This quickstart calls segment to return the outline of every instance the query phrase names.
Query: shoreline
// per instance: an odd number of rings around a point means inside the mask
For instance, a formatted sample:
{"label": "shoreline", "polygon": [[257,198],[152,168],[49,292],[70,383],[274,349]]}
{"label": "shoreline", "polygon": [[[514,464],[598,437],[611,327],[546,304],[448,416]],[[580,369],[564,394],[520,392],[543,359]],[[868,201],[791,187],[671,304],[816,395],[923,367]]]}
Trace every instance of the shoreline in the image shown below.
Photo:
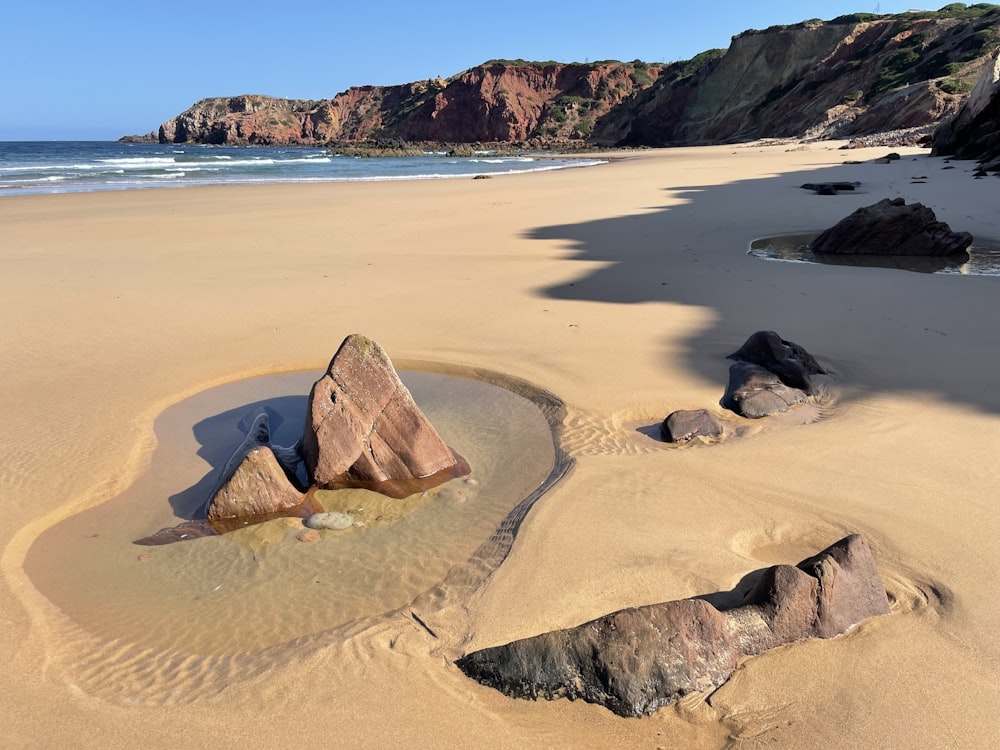
{"label": "shoreline", "polygon": [[[15,720],[0,735],[11,746],[56,742],[128,748],[141,736],[153,747],[205,745],[321,744],[329,738],[317,725],[336,721],[340,738],[353,746],[522,747],[543,735],[551,746],[669,745],[722,747],[758,733],[777,747],[816,748],[863,741],[984,744],[1000,727],[980,714],[999,695],[988,664],[1000,656],[990,637],[997,518],[990,502],[1000,484],[990,449],[1000,438],[1000,400],[993,388],[1000,342],[988,314],[998,289],[989,277],[926,276],[889,270],[768,263],[745,255],[751,239],[829,224],[861,205],[896,194],[928,204],[955,229],[997,235],[997,186],[911,148],[897,164],[843,165],[844,158],[876,158],[885,147],[844,152],[831,143],[793,151],[782,145],[704,147],[637,153],[605,170],[563,170],[483,181],[259,186],[10,197],[0,201],[10,344],[0,359],[0,373],[13,405],[3,438],[2,598],[9,625],[0,641],[13,655],[3,703]],[[259,663],[251,653],[215,662],[177,653],[170,664],[145,663],[126,643],[104,643],[82,633],[32,586],[22,567],[29,548],[46,529],[139,478],[150,462],[155,417],[168,405],[210,386],[270,372],[322,369],[339,340],[353,331],[378,339],[396,363],[433,361],[500,372],[537,385],[564,402],[563,441],[575,470],[529,513],[504,562],[469,599],[451,603],[426,622],[435,633],[466,634],[465,651],[587,621],[618,608],[726,590],[755,566],[797,560],[854,529],[867,535],[894,601],[894,611],[832,641],[806,642],[747,661],[723,688],[633,722],[584,703],[512,701],[457,674],[446,648],[410,618],[397,615],[334,640],[285,644]],[[801,344],[838,372],[838,395],[827,417],[809,425],[748,425],[748,435],[692,450],[662,450],[637,431],[679,408],[718,408],[730,352],[761,327]],[[797,187],[818,174],[862,180],[869,194],[818,198]],[[278,710],[259,723],[248,717],[291,704],[321,720],[302,723]],[[234,735],[219,725],[217,698],[247,725]],[[42,698],[64,718],[55,726],[34,709]],[[899,690],[883,690],[887,674]]]}

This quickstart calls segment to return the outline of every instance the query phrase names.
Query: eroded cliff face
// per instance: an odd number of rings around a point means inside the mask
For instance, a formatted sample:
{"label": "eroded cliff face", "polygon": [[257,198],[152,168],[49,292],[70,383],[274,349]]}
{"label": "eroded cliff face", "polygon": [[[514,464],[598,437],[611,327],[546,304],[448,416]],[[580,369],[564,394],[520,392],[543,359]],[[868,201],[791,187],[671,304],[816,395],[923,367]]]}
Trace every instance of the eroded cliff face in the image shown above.
{"label": "eroded cliff face", "polygon": [[995,161],[1000,159],[1000,49],[998,49],[983,70],[981,77],[967,100],[953,118],[943,123],[934,135],[933,150],[934,155],[952,155],[962,158]]}
{"label": "eroded cliff face", "polygon": [[765,137],[847,137],[860,134],[931,125],[954,113],[987,59],[1000,27],[1000,7],[973,19],[899,16],[871,21],[829,23],[807,22],[792,27],[740,34],[717,63],[678,83],[665,75],[633,104],[630,112],[617,113],[617,117],[630,123],[622,142],[654,145],[727,142]]}
{"label": "eroded cliff face", "polygon": [[1000,6],[979,5],[969,8],[883,16],[853,16],[743,33],[734,37],[728,50],[710,50],[691,60],[667,65],[611,62],[576,64],[493,61],[451,77],[394,86],[355,86],[329,100],[309,101],[250,96],[204,100],[161,126],[155,138],[162,142],[229,144],[324,144],[386,138],[420,142],[633,145],[672,145],[727,142],[767,137],[844,137],[905,128],[928,127],[956,113],[1000,39]]}
{"label": "eroded cliff face", "polygon": [[482,65],[447,80],[437,79],[396,86],[355,86],[330,100],[316,101],[290,100],[262,96],[204,99],[177,117],[161,125],[157,135],[160,142],[256,145],[309,144],[366,140],[380,135],[407,140],[458,143],[493,142],[519,142],[534,138],[581,141],[590,138],[595,122],[622,102],[655,82],[662,66],[619,62],[584,64],[497,62]]}

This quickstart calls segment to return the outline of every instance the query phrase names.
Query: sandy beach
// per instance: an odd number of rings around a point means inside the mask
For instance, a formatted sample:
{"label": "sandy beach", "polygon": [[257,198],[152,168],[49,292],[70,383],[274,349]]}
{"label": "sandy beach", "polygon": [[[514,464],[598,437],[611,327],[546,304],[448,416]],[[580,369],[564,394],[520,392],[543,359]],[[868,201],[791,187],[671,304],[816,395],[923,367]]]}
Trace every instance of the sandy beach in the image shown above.
{"label": "sandy beach", "polygon": [[[175,189],[0,198],[0,296],[3,306],[0,368],[6,426],[0,433],[0,654],[2,748],[390,748],[980,748],[1000,741],[1000,647],[997,643],[1000,468],[1000,277],[920,274],[903,270],[763,261],[746,253],[753,238],[823,230],[855,209],[889,196],[921,201],[957,230],[1000,242],[1000,179],[973,179],[973,163],[933,159],[917,148],[890,164],[872,163],[888,149],[838,150],[839,143],[767,144],[648,151],[601,166],[490,179]],[[210,389],[279,373],[320,373],[350,332],[376,339],[399,366],[463,377],[478,369],[532,384],[562,401],[550,456],[528,429],[499,438],[493,424],[524,405],[481,412],[482,437],[497,454],[519,445],[545,465],[477,453],[477,422],[462,434],[488,486],[511,488],[510,507],[562,459],[566,475],[536,499],[494,568],[470,572],[466,556],[490,539],[494,516],[472,521],[447,559],[438,542],[386,549],[366,574],[411,585],[385,595],[387,611],[345,619],[323,597],[338,597],[337,570],[321,545],[301,544],[288,522],[269,522],[244,543],[220,537],[164,547],[137,547],[130,540],[182,519],[167,500],[207,475],[189,425],[262,397],[256,391],[192,402]],[[465,677],[452,662],[469,651],[584,622],[621,608],[731,590],[751,570],[801,560],[854,531],[869,539],[893,610],[835,639],[800,642],[743,662],[726,685],[636,720],[584,702],[512,700]],[[707,408],[720,416],[731,352],[763,328],[808,348],[836,376],[810,417],[751,421],[729,415],[722,441],[670,447],[656,439],[658,422],[675,409]],[[803,182],[860,181],[858,192],[827,197],[798,188]]]}

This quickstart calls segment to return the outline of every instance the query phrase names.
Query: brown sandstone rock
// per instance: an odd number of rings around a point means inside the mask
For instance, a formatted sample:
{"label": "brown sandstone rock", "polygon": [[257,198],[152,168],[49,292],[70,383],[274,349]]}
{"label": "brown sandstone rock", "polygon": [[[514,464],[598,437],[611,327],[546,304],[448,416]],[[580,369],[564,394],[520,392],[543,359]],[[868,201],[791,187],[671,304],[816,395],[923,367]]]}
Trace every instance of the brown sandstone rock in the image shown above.
{"label": "brown sandstone rock", "polygon": [[952,232],[948,224],[937,221],[933,211],[919,203],[907,205],[902,198],[884,199],[873,205],[860,208],[818,236],[810,245],[812,252],[819,254],[859,254],[880,255],[943,256],[964,252],[974,240],[968,232]]}
{"label": "brown sandstone rock", "polygon": [[222,479],[208,501],[206,513],[209,522],[216,523],[236,519],[250,519],[275,514],[301,506],[305,500],[305,495],[295,487],[270,446],[270,432],[267,414],[262,413],[254,420],[243,443],[238,447],[222,472]]}
{"label": "brown sandstone rock", "polygon": [[360,335],[351,335],[344,341],[332,360],[326,374],[315,383],[310,394],[306,427],[300,444],[310,478],[319,488],[365,487],[399,499],[470,472],[468,465],[447,446],[413,400],[411,395],[396,373],[389,358],[378,344]]}
{"label": "brown sandstone rock", "polygon": [[468,654],[455,663],[467,675],[510,696],[530,699],[563,697],[601,704],[622,716],[645,716],[689,693],[716,688],[729,678],[739,659],[809,637],[833,637],[870,616],[888,614],[888,601],[867,543],[858,535],[851,535],[796,567],[781,565],[767,569],[739,606],[723,612],[697,598],[622,610],[574,628],[556,631]]}

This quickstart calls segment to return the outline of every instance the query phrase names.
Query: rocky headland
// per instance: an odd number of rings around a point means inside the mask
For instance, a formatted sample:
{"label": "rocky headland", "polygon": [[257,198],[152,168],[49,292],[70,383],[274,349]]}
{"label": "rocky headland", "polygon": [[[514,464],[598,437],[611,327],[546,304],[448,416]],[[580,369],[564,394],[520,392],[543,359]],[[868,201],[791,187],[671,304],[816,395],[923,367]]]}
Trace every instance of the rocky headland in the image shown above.
{"label": "rocky headland", "polygon": [[1000,33],[1000,6],[951,4],[938,11],[917,11],[892,15],[856,14],[744,32],[734,37],[728,49],[707,50],[684,62],[660,63],[604,61],[585,64],[496,59],[452,76],[392,86],[354,86],[330,99],[298,100],[252,95],[204,99],[147,135],[127,138],[154,142],[247,145],[326,145],[375,144],[380,138],[419,144],[505,144],[533,148],[586,146],[654,146],[720,143],[765,138],[861,138],[877,132],[902,131],[927,139],[933,127],[955,114],[989,64]]}

